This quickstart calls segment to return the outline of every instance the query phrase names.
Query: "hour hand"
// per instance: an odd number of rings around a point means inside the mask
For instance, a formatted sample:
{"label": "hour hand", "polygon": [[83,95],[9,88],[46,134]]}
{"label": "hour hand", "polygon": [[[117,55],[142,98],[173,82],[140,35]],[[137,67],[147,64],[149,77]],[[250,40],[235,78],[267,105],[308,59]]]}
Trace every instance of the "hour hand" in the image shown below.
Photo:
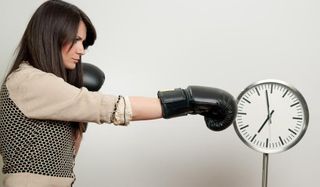
{"label": "hour hand", "polygon": [[259,134],[260,132],[263,128],[267,122],[271,117],[274,112],[274,110],[272,110],[270,114],[271,115],[268,115],[266,119],[261,126],[258,131]]}

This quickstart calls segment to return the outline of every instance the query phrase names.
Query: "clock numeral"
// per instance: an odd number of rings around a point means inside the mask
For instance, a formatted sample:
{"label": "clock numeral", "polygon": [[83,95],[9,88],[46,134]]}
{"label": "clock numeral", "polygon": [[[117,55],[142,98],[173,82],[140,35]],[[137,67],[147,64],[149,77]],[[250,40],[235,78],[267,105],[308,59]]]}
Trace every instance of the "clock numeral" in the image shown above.
{"label": "clock numeral", "polygon": [[247,103],[251,104],[251,102],[245,98],[242,99],[245,100]]}
{"label": "clock numeral", "polygon": [[273,84],[271,84],[271,89],[270,94],[274,93],[273,92]]}
{"label": "clock numeral", "polygon": [[285,90],[287,91],[283,94],[282,98],[284,98],[287,94],[289,90]]}
{"label": "clock numeral", "polygon": [[266,148],[268,148],[268,145],[269,141],[267,137],[266,142]]}
{"label": "clock numeral", "polygon": [[279,139],[282,145],[284,145],[284,143],[280,135],[279,138]]}
{"label": "clock numeral", "polygon": [[288,129],[289,131],[295,135],[298,134],[296,132],[291,129]]}
{"label": "clock numeral", "polygon": [[300,117],[293,117],[292,119],[298,120],[302,120],[302,118]]}
{"label": "clock numeral", "polygon": [[250,126],[248,125],[246,125],[240,128],[240,130],[242,130]]}
{"label": "clock numeral", "polygon": [[291,105],[289,106],[291,107],[295,106],[299,104],[299,102],[297,102]]}
{"label": "clock numeral", "polygon": [[257,88],[257,86],[255,89],[258,95],[259,97],[260,95],[260,94]]}
{"label": "clock numeral", "polygon": [[236,114],[243,115],[247,115],[247,113],[239,112]]}
{"label": "clock numeral", "polygon": [[252,142],[255,138],[257,135],[256,133],[252,138],[251,141]]}

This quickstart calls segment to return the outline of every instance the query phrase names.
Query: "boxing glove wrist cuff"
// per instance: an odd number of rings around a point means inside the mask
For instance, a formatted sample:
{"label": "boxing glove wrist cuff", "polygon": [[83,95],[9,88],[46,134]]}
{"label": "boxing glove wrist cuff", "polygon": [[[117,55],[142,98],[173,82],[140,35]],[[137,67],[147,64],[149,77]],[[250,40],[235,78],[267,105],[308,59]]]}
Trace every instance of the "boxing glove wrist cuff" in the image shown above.
{"label": "boxing glove wrist cuff", "polygon": [[190,105],[188,100],[188,96],[183,89],[179,88],[176,89],[167,91],[159,91],[157,95],[160,100],[160,101],[162,108],[162,112],[163,118],[167,119],[169,118],[182,116],[187,115],[190,111]]}

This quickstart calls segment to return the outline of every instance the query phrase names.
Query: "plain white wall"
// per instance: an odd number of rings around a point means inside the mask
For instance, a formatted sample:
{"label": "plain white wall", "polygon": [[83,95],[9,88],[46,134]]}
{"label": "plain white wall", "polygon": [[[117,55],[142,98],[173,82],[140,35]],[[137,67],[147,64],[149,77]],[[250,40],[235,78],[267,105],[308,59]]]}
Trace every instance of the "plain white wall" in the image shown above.
{"label": "plain white wall", "polygon": [[[106,73],[106,81],[101,91],[111,94],[154,96],[159,89],[185,87],[192,84],[223,88],[237,97],[244,88],[253,82],[268,78],[280,79],[294,85],[304,96],[309,106],[310,116],[309,128],[301,142],[287,152],[270,155],[269,164],[269,187],[319,187],[320,165],[319,87],[320,35],[320,0],[272,0],[266,1],[244,0],[227,0],[223,1],[211,0],[103,0],[69,0],[86,12],[96,27],[99,36],[95,44],[83,59],[100,67]],[[233,127],[221,132],[214,132],[209,130],[201,116],[190,116],[167,120],[134,122],[128,127],[90,124],[77,159],[75,170],[77,176],[76,187],[90,186],[137,187],[251,187],[261,186],[262,154],[254,151],[244,145],[237,136]],[[33,12],[43,1],[39,0],[27,1],[12,0],[8,1],[0,0],[0,23],[1,27],[0,42],[0,74],[3,75],[12,59],[12,55]]]}

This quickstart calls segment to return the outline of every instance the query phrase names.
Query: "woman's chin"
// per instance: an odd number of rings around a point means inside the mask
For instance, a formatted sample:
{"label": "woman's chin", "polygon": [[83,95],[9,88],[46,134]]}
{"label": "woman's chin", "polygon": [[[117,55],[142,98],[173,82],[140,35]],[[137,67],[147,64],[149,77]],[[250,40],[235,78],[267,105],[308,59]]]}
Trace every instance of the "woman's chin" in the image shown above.
{"label": "woman's chin", "polygon": [[65,68],[68,70],[74,70],[76,68],[76,64],[78,63],[73,62],[69,62],[71,63],[65,64]]}

